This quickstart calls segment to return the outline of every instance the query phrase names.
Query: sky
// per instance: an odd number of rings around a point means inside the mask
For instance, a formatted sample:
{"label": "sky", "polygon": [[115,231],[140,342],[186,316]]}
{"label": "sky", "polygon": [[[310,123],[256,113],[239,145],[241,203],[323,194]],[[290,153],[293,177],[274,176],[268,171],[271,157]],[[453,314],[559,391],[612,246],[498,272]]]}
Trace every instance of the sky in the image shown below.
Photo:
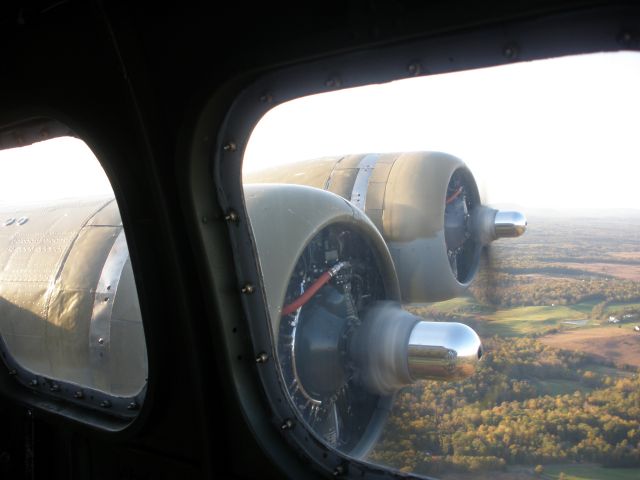
{"label": "sky", "polygon": [[68,198],[113,195],[113,191],[104,170],[90,148],[82,140],[72,137],[62,137],[17,148],[0,150],[0,206],[12,206]]}
{"label": "sky", "polygon": [[[276,107],[267,113],[254,129],[244,156],[244,167],[246,171],[323,156],[357,153],[416,151],[442,151],[458,156],[472,169],[485,203],[559,209],[626,208],[640,209],[640,196],[637,185],[640,172],[640,52],[621,52],[575,56],[417,78],[305,97]],[[111,187],[97,159],[82,140],[66,137],[38,143],[30,146],[0,151],[0,205],[98,195],[111,195]]]}
{"label": "sky", "polygon": [[640,208],[640,194],[636,185],[640,174],[640,52],[619,52],[575,56],[410,79],[306,97],[277,106],[264,116],[253,131],[244,158],[245,171],[329,155],[409,151],[443,151],[460,157],[473,172],[485,202],[492,204],[510,204],[528,207],[562,209],[589,208]]}

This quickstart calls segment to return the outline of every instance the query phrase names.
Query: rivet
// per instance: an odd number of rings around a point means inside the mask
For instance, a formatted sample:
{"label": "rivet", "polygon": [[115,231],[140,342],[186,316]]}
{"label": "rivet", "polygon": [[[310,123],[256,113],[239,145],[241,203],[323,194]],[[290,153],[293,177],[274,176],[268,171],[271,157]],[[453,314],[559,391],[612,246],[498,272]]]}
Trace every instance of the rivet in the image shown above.
{"label": "rivet", "polygon": [[60,391],[60,386],[57,384],[52,384],[50,388],[51,393],[52,392],[56,392]]}
{"label": "rivet", "polygon": [[105,408],[110,408],[111,406],[111,402],[108,400],[102,400],[104,401],[100,402],[100,407]]}
{"label": "rivet", "polygon": [[621,33],[620,37],[620,41],[625,45],[631,43],[633,37],[631,33],[627,31],[625,31]]}
{"label": "rivet", "polygon": [[224,216],[225,220],[231,223],[235,223],[238,222],[239,218],[237,213],[233,210],[231,210]]}
{"label": "rivet", "polygon": [[104,344],[105,340],[104,342],[104,338],[100,337],[99,339],[98,337],[98,342],[100,345]]}
{"label": "rivet", "polygon": [[250,294],[254,293],[255,289],[255,288],[252,284],[248,283],[241,288],[241,292],[245,294]]}
{"label": "rivet", "polygon": [[518,50],[517,46],[514,44],[510,44],[506,46],[505,46],[503,50],[503,55],[508,59],[513,59],[517,56]]}
{"label": "rivet", "polygon": [[410,74],[413,75],[418,75],[421,73],[422,69],[421,64],[417,62],[412,62],[414,63],[409,64],[407,68]]}
{"label": "rivet", "polygon": [[139,405],[137,402],[133,401],[127,405],[127,409],[130,410],[138,410],[139,406]]}
{"label": "rivet", "polygon": [[84,393],[81,391],[77,391],[73,393],[73,398],[78,399],[83,399],[84,397]]}
{"label": "rivet", "polygon": [[262,352],[258,354],[256,358],[256,363],[262,364],[267,362],[269,358],[268,354],[266,352]]}
{"label": "rivet", "polygon": [[18,372],[14,369],[10,369],[12,370],[9,370],[8,374],[11,376],[15,376],[17,373]]}
{"label": "rivet", "polygon": [[281,426],[281,430],[288,430],[294,427],[294,423],[292,419],[286,419]]}
{"label": "rivet", "polygon": [[333,472],[333,476],[339,476],[344,474],[345,470],[343,466],[340,465],[336,467]]}
{"label": "rivet", "polygon": [[16,221],[16,219],[12,217],[5,220],[4,225],[5,226],[9,226],[15,223]]}
{"label": "rivet", "polygon": [[237,145],[233,142],[228,142],[228,143],[224,145],[223,150],[229,152],[235,152],[237,149]]}
{"label": "rivet", "polygon": [[335,77],[329,77],[325,82],[325,86],[331,88],[336,88],[341,86],[341,82],[339,78]]}
{"label": "rivet", "polygon": [[38,386],[39,383],[37,379],[35,378],[30,381],[30,385],[34,387]]}

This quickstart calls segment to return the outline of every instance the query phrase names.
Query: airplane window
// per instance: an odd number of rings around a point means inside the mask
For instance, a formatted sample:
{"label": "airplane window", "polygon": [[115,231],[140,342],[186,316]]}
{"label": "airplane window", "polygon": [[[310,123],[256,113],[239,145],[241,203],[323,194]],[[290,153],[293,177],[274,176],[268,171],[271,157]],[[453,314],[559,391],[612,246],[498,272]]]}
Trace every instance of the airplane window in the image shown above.
{"label": "airplane window", "polygon": [[112,412],[137,410],[147,375],[147,357],[139,304],[124,231],[112,188],[99,162],[85,143],[76,137],[61,137],[0,151],[0,341],[3,359],[18,381],[34,390]]}
{"label": "airplane window", "polygon": [[640,202],[635,184],[640,174],[637,113],[640,109],[640,53],[619,52],[566,57],[406,80],[310,96],[279,105],[265,115],[252,134],[242,163],[245,197],[259,259],[283,389],[301,424],[324,443],[350,456],[404,471],[446,478],[640,478]]}

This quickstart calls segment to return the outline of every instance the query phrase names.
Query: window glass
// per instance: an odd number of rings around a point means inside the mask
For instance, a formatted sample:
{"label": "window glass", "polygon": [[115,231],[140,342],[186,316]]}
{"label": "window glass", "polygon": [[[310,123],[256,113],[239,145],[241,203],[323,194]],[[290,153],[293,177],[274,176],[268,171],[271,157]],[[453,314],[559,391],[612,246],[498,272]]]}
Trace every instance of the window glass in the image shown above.
{"label": "window glass", "polygon": [[[0,333],[4,358],[19,380],[31,387],[85,401],[99,398],[92,391],[123,397],[134,397],[143,389],[147,375],[146,349],[136,289],[120,214],[109,182],[99,162],[83,141],[73,137],[61,137],[17,148],[0,150]],[[112,406],[108,401],[101,399],[102,406]]]}
{"label": "window glass", "polygon": [[[640,474],[640,207],[635,184],[640,175],[640,145],[637,141],[640,71],[640,53],[621,52],[568,57],[412,79],[306,97],[278,106],[265,115],[252,134],[243,160],[245,195],[262,268],[278,357],[289,397],[305,425],[328,444],[348,454],[405,471],[450,478],[639,478]],[[464,324],[476,331],[483,345],[479,350],[467,330],[447,330],[447,337],[431,324],[415,323],[417,318],[445,325]],[[430,346],[443,346],[450,356],[447,364]]]}

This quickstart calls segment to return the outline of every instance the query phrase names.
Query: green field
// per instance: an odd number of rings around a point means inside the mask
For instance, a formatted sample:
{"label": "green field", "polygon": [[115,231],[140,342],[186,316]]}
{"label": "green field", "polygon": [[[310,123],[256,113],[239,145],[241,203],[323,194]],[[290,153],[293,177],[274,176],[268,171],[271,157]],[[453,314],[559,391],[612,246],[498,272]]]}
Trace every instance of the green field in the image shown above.
{"label": "green field", "polygon": [[588,369],[603,375],[607,375],[616,378],[632,378],[636,373],[632,371],[627,371],[615,368],[598,365],[591,365]]}
{"label": "green field", "polygon": [[463,316],[470,315],[476,315],[480,313],[489,313],[493,310],[491,308],[478,303],[471,297],[462,296],[436,303],[418,304],[411,304],[407,305],[408,309],[418,314],[422,312],[435,311],[445,314],[458,314]]}
{"label": "green field", "polygon": [[555,480],[559,478],[562,471],[565,475],[566,480],[638,480],[640,477],[640,468],[608,468],[592,465],[549,465],[544,467],[544,471],[542,478],[552,479]]}
{"label": "green field", "polygon": [[618,310],[640,310],[640,303],[633,303],[617,302],[609,303],[605,309],[605,312],[608,313]]}
{"label": "green field", "polygon": [[553,327],[570,328],[579,328],[562,323],[566,321],[589,319],[588,313],[592,309],[586,303],[572,306],[531,306],[497,310],[494,314],[482,316],[486,323],[482,325],[484,335],[519,336],[545,331]]}
{"label": "green field", "polygon": [[467,318],[480,321],[474,325],[482,336],[490,336],[495,335],[512,337],[526,335],[545,331],[554,327],[565,328],[581,328],[563,323],[564,322],[574,320],[588,320],[591,310],[597,302],[585,302],[573,305],[539,306],[533,306],[506,308],[496,310],[478,303],[472,298],[468,297],[459,297],[450,300],[431,304],[415,304],[407,305],[408,310],[427,319],[434,314],[440,313],[447,316],[455,316],[463,323]]}

